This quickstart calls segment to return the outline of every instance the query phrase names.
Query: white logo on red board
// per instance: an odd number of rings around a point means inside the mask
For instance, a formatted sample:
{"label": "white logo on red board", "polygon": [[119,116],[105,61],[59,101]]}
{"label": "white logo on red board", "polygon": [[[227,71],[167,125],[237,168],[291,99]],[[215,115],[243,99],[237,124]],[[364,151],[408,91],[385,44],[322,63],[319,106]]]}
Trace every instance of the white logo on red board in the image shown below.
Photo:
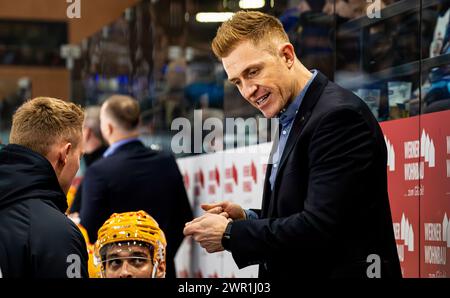
{"label": "white logo on red board", "polygon": [[425,162],[427,162],[429,167],[435,167],[435,148],[434,143],[433,141],[425,131],[426,130],[422,130],[421,141],[421,157],[425,157]]}
{"label": "white logo on red board", "polygon": [[450,248],[450,221],[447,216],[447,212],[446,214],[445,212],[443,221],[442,226],[443,224],[443,241],[446,242],[447,246],[447,248]]}
{"label": "white logo on red board", "polygon": [[411,252],[414,251],[414,232],[412,224],[410,223],[408,218],[402,213],[400,232],[401,240],[404,240],[404,245],[409,249],[407,250]]}
{"label": "white logo on red board", "polygon": [[397,249],[400,261],[403,262],[404,260],[404,250],[406,246],[408,252],[414,252],[414,232],[413,227],[411,223],[404,213],[402,213],[401,222],[393,222],[394,234],[395,238],[397,241]]}
{"label": "white logo on red board", "polygon": [[[413,181],[423,179],[425,171],[424,170],[425,164],[430,168],[435,167],[435,149],[434,142],[426,132],[425,130],[422,130],[422,133],[420,141],[418,140],[408,141],[404,142],[404,155],[405,159],[404,170],[404,175],[405,181]],[[418,160],[422,158],[424,160]]]}
{"label": "white logo on red board", "polygon": [[395,152],[393,144],[391,144],[390,140],[385,136],[384,135],[385,144],[386,142],[387,152],[387,166],[389,167],[389,171],[395,171]]}
{"label": "white logo on red board", "polygon": [[450,225],[447,213],[445,213],[443,218],[442,223],[438,223],[432,222],[424,223],[424,233],[426,245],[424,245],[424,260],[426,264],[442,265],[446,265],[447,248],[450,248]]}

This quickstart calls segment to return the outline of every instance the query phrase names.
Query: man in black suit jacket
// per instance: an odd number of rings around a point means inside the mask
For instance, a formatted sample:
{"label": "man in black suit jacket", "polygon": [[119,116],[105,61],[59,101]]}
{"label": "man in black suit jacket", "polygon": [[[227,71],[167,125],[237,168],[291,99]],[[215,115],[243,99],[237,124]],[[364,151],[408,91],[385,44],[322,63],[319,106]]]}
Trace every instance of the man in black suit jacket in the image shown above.
{"label": "man in black suit jacket", "polygon": [[87,170],[83,181],[82,200],[80,216],[81,223],[86,229],[92,242],[96,241],[98,230],[111,214],[144,210],[156,219],[167,238],[167,277],[175,277],[174,257],[184,237],[183,230],[185,222],[192,219],[192,213],[180,172],[173,156],[147,149],[138,138],[139,104],[131,97],[115,95],[108,99],[102,106],[100,114],[102,135],[111,146],[105,151],[103,158],[93,163]]}
{"label": "man in black suit jacket", "polygon": [[209,212],[188,223],[184,231],[185,235],[191,235],[209,252],[229,250],[239,268],[259,263],[260,277],[354,277],[358,278],[377,277],[401,278],[400,268],[394,237],[387,190],[386,158],[387,154],[382,131],[367,106],[355,95],[331,82],[319,72],[306,69],[296,57],[294,50],[278,20],[271,16],[258,12],[239,12],[220,27],[212,45],[213,51],[221,59],[230,81],[235,84],[245,99],[269,118],[280,117],[280,139],[274,145],[271,163],[267,169],[261,210],[243,210],[239,205],[228,202],[201,206]]}

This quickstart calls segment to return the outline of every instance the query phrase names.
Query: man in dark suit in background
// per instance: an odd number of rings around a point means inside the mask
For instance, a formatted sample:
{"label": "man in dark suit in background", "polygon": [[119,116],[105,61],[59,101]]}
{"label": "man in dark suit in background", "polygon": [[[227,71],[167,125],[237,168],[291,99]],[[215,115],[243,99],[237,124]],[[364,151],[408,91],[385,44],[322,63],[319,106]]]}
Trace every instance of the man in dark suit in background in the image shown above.
{"label": "man in dark suit in background", "polygon": [[[238,12],[220,27],[212,44],[213,52],[221,59],[229,80],[235,84],[245,99],[269,118],[280,117],[280,141],[275,144],[266,176],[261,210],[243,210],[239,205],[228,202],[201,206],[209,212],[188,223],[184,231],[185,235],[191,235],[209,252],[229,250],[239,268],[259,263],[260,277],[276,278],[309,277],[348,277],[365,278],[374,276],[400,278],[401,274],[394,236],[387,190],[386,149],[382,131],[367,106],[355,95],[331,82],[319,71],[306,69],[296,57],[294,49],[280,23],[276,18],[259,12]],[[374,258],[378,261],[371,267]]]}
{"label": "man in dark suit in background", "polygon": [[140,210],[144,210],[156,219],[167,238],[167,277],[175,277],[174,257],[184,237],[182,232],[185,222],[192,219],[192,213],[180,172],[173,155],[157,152],[145,147],[138,138],[138,129],[140,109],[137,101],[127,96],[115,95],[106,100],[102,106],[100,114],[102,135],[111,146],[104,152],[104,158],[96,162],[87,169],[83,184],[82,202],[80,215],[81,223],[86,229],[92,242],[97,239],[97,232],[105,220],[109,218],[112,213],[120,213]]}

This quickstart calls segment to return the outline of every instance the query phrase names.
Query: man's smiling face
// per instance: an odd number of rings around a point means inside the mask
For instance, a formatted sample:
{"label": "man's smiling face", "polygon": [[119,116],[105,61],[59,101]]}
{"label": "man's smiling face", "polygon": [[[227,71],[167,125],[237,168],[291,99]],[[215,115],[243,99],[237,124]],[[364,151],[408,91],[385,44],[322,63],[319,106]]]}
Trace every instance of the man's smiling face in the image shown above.
{"label": "man's smiling face", "polygon": [[[222,62],[230,82],[237,86],[241,94],[248,102],[261,111],[266,118],[276,117],[279,113],[293,97],[292,88],[288,73],[288,63],[284,58],[279,49],[274,49],[275,53],[272,54],[268,49],[265,49],[261,46],[255,46],[251,41],[243,41],[226,57],[222,58]],[[261,41],[261,44],[268,44]]]}

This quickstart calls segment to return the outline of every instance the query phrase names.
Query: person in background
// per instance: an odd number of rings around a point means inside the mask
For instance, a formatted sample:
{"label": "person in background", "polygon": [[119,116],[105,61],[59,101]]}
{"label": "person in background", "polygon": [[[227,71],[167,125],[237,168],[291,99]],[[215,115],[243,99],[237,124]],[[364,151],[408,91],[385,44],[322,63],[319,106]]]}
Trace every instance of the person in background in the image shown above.
{"label": "person in background", "polygon": [[[107,148],[106,144],[102,136],[100,126],[100,106],[90,106],[85,109],[85,117],[83,127],[83,158],[86,169],[95,161],[102,157]],[[81,196],[83,183],[81,182],[75,192],[72,202],[69,202],[69,215],[75,222],[79,222],[79,214],[81,207]]]}
{"label": "person in background", "polygon": [[52,98],[39,97],[26,102],[18,108],[13,117],[12,126],[8,145],[0,151],[0,265],[3,277],[10,278],[59,278],[88,277],[87,266],[87,251],[84,239],[79,229],[64,213],[67,209],[66,194],[78,169],[82,152],[82,126],[84,115],[83,110],[75,104]]}
{"label": "person in background", "polygon": [[107,220],[99,230],[94,254],[100,269],[101,277],[106,278],[164,278],[166,265],[165,258],[166,239],[164,233],[159,227],[158,223],[147,213],[141,210],[137,212],[115,213]]}
{"label": "person in background", "polygon": [[166,231],[167,243],[167,277],[175,277],[174,257],[184,237],[183,230],[185,222],[192,219],[192,212],[184,186],[183,180],[174,157],[170,154],[155,151],[145,147],[138,138],[139,134],[138,128],[140,117],[140,109],[137,101],[131,97],[120,95],[114,95],[106,100],[101,108],[100,117],[102,135],[110,146],[105,152],[102,158],[87,169],[83,182],[83,190],[80,217],[82,226],[86,228],[90,239],[93,243],[97,238],[97,232],[103,223],[111,214],[116,213],[128,212],[134,210],[143,210],[151,214],[158,222],[162,230]]}

